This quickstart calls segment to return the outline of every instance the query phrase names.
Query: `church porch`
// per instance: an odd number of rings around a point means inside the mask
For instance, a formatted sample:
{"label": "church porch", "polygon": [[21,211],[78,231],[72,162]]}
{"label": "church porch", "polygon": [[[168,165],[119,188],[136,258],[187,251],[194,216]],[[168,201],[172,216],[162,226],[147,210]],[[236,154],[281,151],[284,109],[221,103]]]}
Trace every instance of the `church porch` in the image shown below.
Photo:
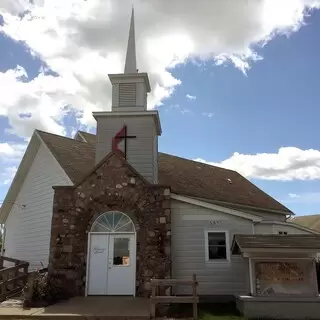
{"label": "church porch", "polygon": [[250,291],[248,295],[236,295],[236,302],[237,308],[246,318],[298,319],[319,319],[320,311],[320,298],[318,290],[316,270],[316,256],[320,249],[320,235],[235,235],[232,247],[233,254],[241,254],[243,258],[248,261],[248,270]]}
{"label": "church porch", "polygon": [[15,299],[14,304],[10,305],[10,301],[7,301],[6,305],[0,305],[0,319],[13,319],[32,318],[37,319],[41,318],[60,319],[109,319],[137,319],[141,320],[150,318],[150,313],[149,300],[146,298],[140,298],[117,296],[96,296],[92,297],[75,297],[68,300],[57,303],[44,308],[38,308],[22,309],[22,301],[20,306]]}
{"label": "church porch", "polygon": [[44,309],[43,315],[68,315],[68,316],[80,314],[83,318],[91,316],[101,319],[141,319],[149,319],[150,313],[149,301],[147,298],[135,297],[113,296],[93,296],[89,297],[75,297],[67,301],[58,303]]}

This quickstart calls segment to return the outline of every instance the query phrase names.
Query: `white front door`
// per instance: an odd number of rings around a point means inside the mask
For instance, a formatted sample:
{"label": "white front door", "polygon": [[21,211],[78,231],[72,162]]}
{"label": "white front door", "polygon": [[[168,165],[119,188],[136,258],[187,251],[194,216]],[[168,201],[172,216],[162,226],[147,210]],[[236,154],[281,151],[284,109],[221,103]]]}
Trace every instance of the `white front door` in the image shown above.
{"label": "white front door", "polygon": [[90,234],[90,249],[88,257],[88,295],[134,295],[135,291],[135,234]]}
{"label": "white front door", "polygon": [[94,235],[89,235],[90,239],[90,249],[88,253],[88,295],[106,295],[107,273],[108,250],[109,246],[109,235],[103,234],[92,234]]}
{"label": "white front door", "polygon": [[107,281],[107,295],[133,295],[134,293],[135,262],[134,260],[135,256],[134,251],[134,235],[110,235],[109,242],[109,261]]}

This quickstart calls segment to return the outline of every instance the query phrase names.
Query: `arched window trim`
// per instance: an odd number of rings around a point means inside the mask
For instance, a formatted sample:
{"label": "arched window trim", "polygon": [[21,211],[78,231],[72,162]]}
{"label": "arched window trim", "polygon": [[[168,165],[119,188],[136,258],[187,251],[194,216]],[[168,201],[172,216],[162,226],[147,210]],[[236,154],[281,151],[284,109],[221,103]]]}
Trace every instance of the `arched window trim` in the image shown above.
{"label": "arched window trim", "polygon": [[[126,214],[122,212],[118,211],[109,211],[104,213],[103,213],[96,218],[91,227],[91,233],[135,233],[135,226],[131,218]],[[121,215],[120,219],[116,219],[116,222],[115,219],[115,215],[119,215],[120,214]]]}

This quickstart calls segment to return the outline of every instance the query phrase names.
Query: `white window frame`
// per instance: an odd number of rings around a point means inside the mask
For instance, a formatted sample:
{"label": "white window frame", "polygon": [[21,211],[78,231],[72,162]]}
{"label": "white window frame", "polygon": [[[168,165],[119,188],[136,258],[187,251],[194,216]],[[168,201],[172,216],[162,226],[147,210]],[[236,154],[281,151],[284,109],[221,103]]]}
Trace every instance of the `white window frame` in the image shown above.
{"label": "white window frame", "polygon": [[[230,240],[229,235],[229,231],[225,230],[210,229],[206,229],[204,233],[205,239],[205,261],[208,263],[221,263],[230,262],[231,260]],[[209,259],[209,250],[208,233],[223,233],[225,234],[226,244],[226,259]]]}

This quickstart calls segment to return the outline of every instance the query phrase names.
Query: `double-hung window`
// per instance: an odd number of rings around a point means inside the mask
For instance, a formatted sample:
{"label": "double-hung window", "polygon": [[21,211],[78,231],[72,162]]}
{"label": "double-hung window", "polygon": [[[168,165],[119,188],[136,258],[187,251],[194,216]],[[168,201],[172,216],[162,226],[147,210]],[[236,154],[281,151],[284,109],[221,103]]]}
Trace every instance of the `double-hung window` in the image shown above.
{"label": "double-hung window", "polygon": [[223,261],[230,260],[230,256],[229,237],[228,233],[224,231],[212,231],[208,230],[206,231],[205,232],[205,255],[206,261]]}

